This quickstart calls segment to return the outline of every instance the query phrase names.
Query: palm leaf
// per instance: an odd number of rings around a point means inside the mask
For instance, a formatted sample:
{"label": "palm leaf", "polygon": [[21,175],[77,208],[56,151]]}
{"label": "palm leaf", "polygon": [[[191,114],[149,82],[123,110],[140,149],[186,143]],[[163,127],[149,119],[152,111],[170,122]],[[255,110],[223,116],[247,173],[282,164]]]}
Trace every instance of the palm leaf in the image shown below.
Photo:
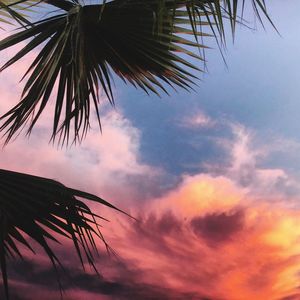
{"label": "palm leaf", "polygon": [[[221,1],[181,0],[115,0],[104,4],[81,6],[78,1],[46,0],[44,2],[62,9],[60,13],[34,23],[32,27],[24,28],[0,42],[0,51],[27,40],[27,45],[22,49],[2,67],[1,72],[38,47],[38,53],[25,75],[26,81],[21,101],[1,117],[2,123],[0,130],[4,131],[7,143],[28,121],[29,125],[27,132],[29,134],[47,105],[51,96],[55,91],[56,99],[52,136],[53,140],[58,136],[61,143],[68,142],[71,135],[74,141],[81,141],[90,126],[90,112],[93,105],[100,126],[99,107],[99,87],[103,91],[112,104],[114,101],[111,84],[111,69],[123,80],[143,90],[147,93],[152,92],[158,94],[162,91],[168,93],[164,85],[175,86],[190,90],[196,79],[191,71],[200,69],[177,53],[185,54],[202,61],[203,57],[189,50],[189,46],[204,49],[202,38],[210,35],[202,30],[204,26],[211,28],[214,36],[220,36],[222,41],[225,35],[223,18],[229,19],[233,30],[238,19],[237,15],[238,3],[242,1],[232,0]],[[255,10],[258,14],[259,9],[266,14],[265,6],[263,0],[250,0],[256,4]]]}
{"label": "palm leaf", "polygon": [[0,0],[0,22],[2,22],[8,24],[13,25],[14,21],[18,23],[22,26],[31,24],[26,15],[30,12],[32,13],[33,11],[33,7],[39,3],[39,0]]}
{"label": "palm leaf", "polygon": [[34,251],[27,236],[39,244],[49,258],[55,269],[61,264],[58,258],[49,244],[48,240],[57,241],[56,236],[63,236],[72,239],[76,250],[82,264],[84,263],[84,257],[94,268],[92,250],[96,250],[94,236],[98,236],[107,245],[100,231],[95,230],[97,226],[96,218],[101,217],[91,212],[87,205],[78,198],[81,198],[96,202],[103,205],[120,211],[119,209],[102,199],[94,195],[69,188],[54,180],[47,179],[30,175],[18,173],[6,170],[0,170],[0,264],[6,296],[9,299],[8,289],[7,258],[13,259],[17,257],[22,257],[22,247],[26,247],[32,251]]}

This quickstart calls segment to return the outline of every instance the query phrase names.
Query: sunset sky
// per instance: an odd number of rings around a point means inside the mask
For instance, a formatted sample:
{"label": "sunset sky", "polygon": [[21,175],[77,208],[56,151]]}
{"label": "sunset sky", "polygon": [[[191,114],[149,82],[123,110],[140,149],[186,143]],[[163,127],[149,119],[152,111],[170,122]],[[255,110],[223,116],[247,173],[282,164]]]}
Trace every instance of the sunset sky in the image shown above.
{"label": "sunset sky", "polygon": [[[125,85],[117,79],[115,88],[116,108],[110,107],[104,97],[102,105],[102,135],[95,124],[81,145],[60,148],[49,143],[52,125],[52,110],[48,109],[29,138],[22,135],[1,150],[0,161],[1,168],[38,175],[58,180],[68,186],[94,193],[113,203],[139,220],[135,221],[92,203],[94,211],[108,218],[111,222],[101,222],[106,239],[117,255],[108,256],[99,240],[100,256],[96,259],[100,277],[88,268],[84,273],[69,240],[57,247],[60,258],[69,271],[69,276],[61,275],[65,292],[64,299],[75,300],[127,300],[131,299],[180,300],[295,300],[300,299],[300,68],[299,0],[273,0],[268,3],[269,13],[279,31],[280,35],[266,22],[265,30],[258,24],[251,23],[255,30],[240,26],[233,44],[229,37],[225,54],[227,68],[216,46],[212,41],[208,43],[216,48],[206,51],[208,73],[200,76],[198,87],[190,93],[180,89],[169,96],[147,96],[144,92]],[[60,299],[56,278],[42,252],[37,249],[37,255],[28,253],[26,260],[11,263],[10,275],[12,299],[43,299],[47,300]],[[0,75],[1,115],[19,99],[22,85],[19,81],[34,55],[26,58]],[[2,63],[14,52],[10,50],[0,57]]]}

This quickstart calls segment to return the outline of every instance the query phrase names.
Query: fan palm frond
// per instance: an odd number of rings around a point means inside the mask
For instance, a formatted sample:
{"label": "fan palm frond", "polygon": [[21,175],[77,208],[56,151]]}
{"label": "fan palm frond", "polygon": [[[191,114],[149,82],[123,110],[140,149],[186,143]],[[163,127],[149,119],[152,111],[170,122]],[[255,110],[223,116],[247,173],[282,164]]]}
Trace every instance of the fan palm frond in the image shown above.
{"label": "fan palm frond", "polygon": [[4,23],[8,24],[13,25],[15,21],[21,25],[23,26],[26,25],[30,25],[30,21],[28,20],[27,15],[28,14],[33,12],[33,7],[39,3],[39,0],[0,0],[0,23]]}
{"label": "fan palm frond", "polygon": [[[26,45],[2,67],[1,71],[10,66],[30,52],[37,48],[38,53],[25,75],[26,81],[21,101],[0,118],[3,122],[0,128],[6,135],[6,143],[29,121],[28,135],[47,105],[52,94],[56,91],[56,103],[54,117],[52,139],[58,135],[61,142],[68,141],[71,134],[75,142],[82,139],[90,126],[90,112],[93,105],[100,126],[99,105],[99,88],[105,93],[110,102],[114,102],[111,83],[111,69],[126,82],[143,89],[146,93],[151,92],[158,94],[162,91],[168,93],[164,85],[177,86],[190,90],[196,79],[192,71],[201,69],[178,53],[185,54],[203,62],[203,57],[189,48],[206,49],[202,42],[204,37],[213,35],[203,31],[205,26],[210,28],[215,36],[225,37],[224,19],[228,19],[233,29],[238,19],[238,0],[142,0],[115,0],[102,4],[81,6],[78,1],[58,0],[44,0],[44,2],[60,8],[61,12],[37,22],[31,27],[24,28],[0,42],[0,51],[25,41]],[[258,14],[259,9],[266,14],[264,0],[251,0]]]}
{"label": "fan palm frond", "polygon": [[83,266],[85,257],[94,268],[92,251],[96,249],[94,236],[98,236],[107,245],[101,233],[98,229],[97,218],[101,217],[91,212],[87,205],[78,198],[80,198],[96,202],[100,204],[120,211],[119,209],[102,199],[94,195],[69,188],[54,180],[47,179],[30,175],[18,173],[6,170],[0,170],[0,267],[2,274],[6,297],[9,298],[8,289],[7,259],[10,258],[22,257],[22,247],[26,247],[32,251],[34,251],[30,243],[33,240],[40,245],[51,261],[55,270],[60,264],[59,258],[55,254],[48,241],[57,241],[56,236],[63,236],[72,239],[78,255]]}

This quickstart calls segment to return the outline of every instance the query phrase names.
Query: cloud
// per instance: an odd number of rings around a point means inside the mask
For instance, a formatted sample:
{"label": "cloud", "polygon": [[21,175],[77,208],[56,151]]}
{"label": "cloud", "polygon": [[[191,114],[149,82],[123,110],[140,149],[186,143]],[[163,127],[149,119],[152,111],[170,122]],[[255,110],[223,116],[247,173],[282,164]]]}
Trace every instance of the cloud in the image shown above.
{"label": "cloud", "polygon": [[[1,167],[13,170],[37,175],[55,179],[60,181],[69,186],[96,193],[108,199],[116,199],[116,203],[126,198],[129,202],[139,198],[143,191],[151,191],[162,173],[158,168],[154,168],[142,162],[139,151],[139,146],[140,134],[120,112],[114,111],[105,114],[102,119],[104,128],[102,136],[97,130],[91,130],[86,139],[80,147],[76,146],[69,149],[58,149],[48,143],[47,138],[38,132],[33,134],[29,140],[21,137],[14,142],[2,149],[0,159]],[[139,186],[140,190],[135,187]]]}
{"label": "cloud", "polygon": [[[96,261],[101,273],[100,277],[90,272],[83,274],[78,267],[77,258],[67,251],[61,250],[61,256],[66,259],[74,285],[64,280],[67,299],[105,299],[109,300],[150,299],[197,299],[230,300],[297,299],[299,283],[300,257],[300,210],[295,208],[291,209],[283,203],[271,204],[267,201],[258,202],[250,198],[246,190],[237,186],[234,182],[223,177],[214,177],[207,175],[186,176],[178,186],[161,197],[137,207],[134,214],[139,221],[124,219],[112,223],[110,228],[105,228],[111,245],[118,252],[118,259],[110,259],[103,253]],[[46,299],[58,294],[53,275],[47,268],[45,263],[40,262],[30,267],[19,262],[13,277],[19,291],[27,290],[28,298],[32,290]],[[27,276],[22,275],[22,269],[27,270]]]}
{"label": "cloud", "polygon": [[260,140],[255,131],[245,127],[241,124],[226,121],[224,124],[230,128],[232,135],[227,138],[216,138],[215,140],[218,145],[225,150],[224,157],[228,157],[226,164],[219,166],[215,166],[212,164],[206,164],[206,168],[209,173],[222,174],[226,177],[234,181],[239,185],[245,188],[253,196],[274,199],[282,199],[286,197],[290,198],[299,195],[299,187],[297,178],[287,170],[283,168],[273,167],[272,164],[267,164],[265,161],[282,148],[282,145],[275,146],[266,145]]}
{"label": "cloud", "polygon": [[204,216],[196,217],[191,220],[191,226],[197,236],[199,236],[205,240],[207,244],[212,244],[213,246],[227,241],[234,237],[236,233],[243,229],[244,215],[244,211],[235,211],[235,212],[228,214],[224,212],[222,213],[208,214]]}
{"label": "cloud", "polygon": [[[114,294],[109,294],[110,299],[140,299],[142,290],[146,293],[143,299],[167,299],[168,294],[173,296],[169,299],[187,299],[187,292],[196,299],[228,299],[232,300],[263,299],[279,299],[297,291],[298,282],[299,258],[297,254],[300,249],[299,240],[299,211],[291,211],[285,207],[273,207],[266,203],[255,203],[245,199],[245,192],[228,179],[203,176],[186,176],[180,185],[172,191],[151,203],[145,204],[144,210],[139,211],[139,222],[124,222],[114,229],[116,234],[110,241],[121,257],[122,264],[103,264],[103,260],[98,264],[101,269],[109,269],[106,281],[122,284],[122,286],[114,285]],[[83,283],[80,287],[82,293],[87,290],[95,292],[95,287]],[[101,296],[104,292],[103,285],[100,280],[97,291]],[[198,193],[193,193],[198,186]],[[232,191],[236,192],[232,198]],[[92,279],[88,281],[92,284]]]}
{"label": "cloud", "polygon": [[[157,286],[141,282],[138,278],[141,274],[140,270],[129,269],[127,265],[119,261],[113,260],[109,260],[107,257],[101,256],[102,273],[108,272],[107,268],[118,270],[118,275],[112,279],[106,279],[101,275],[88,273],[84,273],[82,269],[76,268],[74,264],[69,270],[68,276],[63,276],[64,274],[60,274],[60,278],[63,289],[64,299],[86,299],[91,300],[102,299],[117,299],[121,300],[134,299],[146,299],[169,300],[184,299],[196,296],[190,293],[180,293],[162,286]],[[59,288],[58,283],[55,279],[54,271],[50,269],[47,264],[37,264],[36,261],[15,261],[9,267],[15,271],[10,274],[13,279],[11,283],[11,293],[12,299],[24,299],[22,300],[32,299],[33,294],[40,299],[50,300],[59,298]],[[21,276],[24,272],[27,276]],[[201,299],[197,297],[192,299]],[[108,265],[107,261],[111,262]]]}
{"label": "cloud", "polygon": [[215,126],[216,125],[216,121],[202,111],[200,110],[196,110],[196,111],[182,119],[179,123],[181,126],[189,128],[211,128]]}
{"label": "cloud", "polygon": [[[179,293],[187,291],[193,292],[200,297],[207,297],[213,299],[247,300],[254,299],[280,299],[297,292],[298,288],[300,263],[298,254],[300,249],[300,231],[299,210],[291,210],[283,205],[272,206],[267,202],[258,203],[246,198],[245,192],[241,189],[238,199],[232,201],[232,194],[225,191],[238,190],[234,183],[222,178],[213,178],[209,176],[196,176],[187,178],[175,190],[154,202],[153,207],[155,213],[141,214],[141,223],[133,225],[124,235],[130,246],[125,248],[123,243],[120,251],[127,260],[136,262],[141,270],[144,270],[144,281],[161,286],[169,287]],[[182,193],[194,188],[196,184],[199,188],[197,196],[198,206],[188,193]],[[227,204],[222,204],[219,197]],[[158,204],[161,210],[156,210]],[[190,204],[194,209],[190,209]]]}

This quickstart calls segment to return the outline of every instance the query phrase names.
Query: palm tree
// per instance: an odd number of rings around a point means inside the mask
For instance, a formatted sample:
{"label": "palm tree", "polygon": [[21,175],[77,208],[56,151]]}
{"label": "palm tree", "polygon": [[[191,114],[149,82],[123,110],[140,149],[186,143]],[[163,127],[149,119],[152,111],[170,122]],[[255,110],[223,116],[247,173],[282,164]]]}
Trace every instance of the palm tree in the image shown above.
{"label": "palm tree", "polygon": [[[200,69],[196,61],[204,62],[205,39],[210,36],[215,37],[219,46],[224,45],[226,32],[224,22],[228,20],[233,34],[237,23],[243,23],[242,14],[246,0],[128,0],[94,1],[88,5],[78,0],[1,0],[0,5],[0,21],[20,24],[17,32],[0,41],[0,51],[26,41],[25,46],[6,62],[0,69],[1,72],[35,49],[37,54],[24,76],[25,83],[22,95],[18,104],[0,116],[0,130],[4,135],[6,144],[27,125],[27,135],[31,132],[47,105],[52,94],[56,96],[55,108],[53,119],[52,141],[63,144],[80,142],[86,135],[90,126],[92,106],[100,127],[99,100],[99,89],[103,92],[110,103],[115,104],[111,83],[113,72],[124,81],[142,89],[147,93],[168,93],[167,86],[192,89]],[[22,256],[20,248],[21,244],[33,251],[29,240],[24,237],[24,233],[39,244],[43,248],[55,268],[61,264],[47,241],[55,240],[54,234],[62,235],[72,239],[76,250],[83,264],[84,256],[93,266],[92,248],[96,248],[93,236],[98,236],[107,245],[100,231],[95,231],[91,225],[97,224],[97,217],[80,198],[93,201],[118,210],[115,206],[94,195],[66,187],[62,184],[53,180],[0,169],[0,264],[7,298],[9,298],[6,261],[8,257]],[[264,14],[269,20],[264,0],[249,0],[259,21]],[[32,14],[31,10],[38,14],[42,6],[52,13],[39,20]]]}

